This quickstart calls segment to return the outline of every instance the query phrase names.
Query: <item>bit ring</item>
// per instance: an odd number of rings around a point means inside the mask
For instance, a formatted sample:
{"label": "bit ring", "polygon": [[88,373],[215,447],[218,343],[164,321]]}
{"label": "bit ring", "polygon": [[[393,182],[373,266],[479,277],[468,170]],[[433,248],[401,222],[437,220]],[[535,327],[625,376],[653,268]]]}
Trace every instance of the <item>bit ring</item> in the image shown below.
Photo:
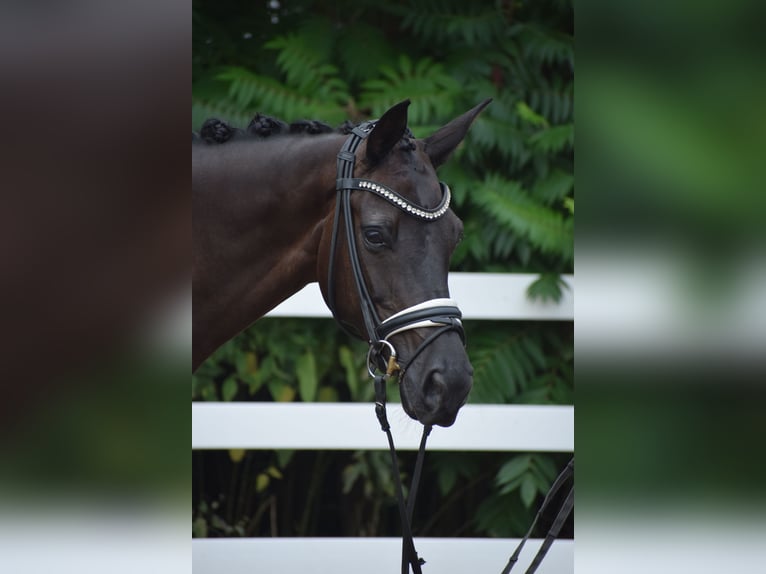
{"label": "bit ring", "polygon": [[393,345],[388,340],[381,339],[370,344],[370,346],[367,357],[367,369],[371,377],[375,377],[375,371],[377,368],[373,363],[373,352],[380,353],[383,346],[389,347],[390,355],[388,362],[388,369],[385,375],[390,375],[395,371],[399,369],[399,365],[396,362],[397,353]]}

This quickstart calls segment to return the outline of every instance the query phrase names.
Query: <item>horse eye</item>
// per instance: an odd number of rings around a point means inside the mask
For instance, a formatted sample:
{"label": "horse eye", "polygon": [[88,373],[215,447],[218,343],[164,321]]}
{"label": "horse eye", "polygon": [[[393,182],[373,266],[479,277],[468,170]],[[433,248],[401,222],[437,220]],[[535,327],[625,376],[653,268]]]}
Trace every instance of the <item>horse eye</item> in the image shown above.
{"label": "horse eye", "polygon": [[387,245],[386,240],[384,236],[379,229],[364,229],[364,236],[366,241],[370,246],[375,247],[382,247]]}

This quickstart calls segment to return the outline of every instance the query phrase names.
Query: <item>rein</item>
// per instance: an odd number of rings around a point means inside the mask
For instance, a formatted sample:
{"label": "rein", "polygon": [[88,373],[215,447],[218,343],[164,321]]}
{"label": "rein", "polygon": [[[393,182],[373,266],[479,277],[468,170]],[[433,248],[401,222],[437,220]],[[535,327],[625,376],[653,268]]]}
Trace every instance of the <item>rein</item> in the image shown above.
{"label": "rein", "polygon": [[[538,520],[553,498],[567,480],[574,475],[574,456],[553,482],[527,532],[518,545],[501,574],[509,574],[519,558],[521,551],[532,532]],[[541,546],[527,570],[525,574],[533,574],[539,566],[572,510],[574,506],[574,485],[572,485],[557,514]]]}
{"label": "rein", "polygon": [[[386,412],[386,384],[389,378],[396,375],[403,378],[405,371],[430,343],[446,332],[456,331],[465,343],[465,337],[461,321],[462,313],[453,299],[437,298],[422,302],[398,312],[384,320],[380,319],[365,281],[357,247],[351,207],[351,191],[370,192],[387,201],[406,213],[427,223],[438,219],[448,212],[452,194],[447,185],[440,182],[442,198],[437,208],[429,209],[415,204],[386,186],[369,180],[354,178],[355,152],[374,127],[375,122],[367,122],[353,129],[337,156],[337,195],[330,249],[328,277],[328,304],[339,324],[343,326],[336,312],[335,263],[341,219],[344,225],[352,272],[358,295],[368,343],[370,347],[367,360],[369,372],[374,381],[376,412],[381,428],[387,435],[402,527],[402,574],[407,574],[410,566],[415,574],[422,574],[421,566],[426,562],[416,553],[411,530],[411,521],[425,453],[426,441],[432,429],[431,425],[424,425],[408,500],[406,505],[398,469],[396,451]],[[420,328],[437,329],[423,341],[406,362],[399,360],[395,348],[388,338],[405,331]],[[388,359],[384,355],[384,351],[388,351]],[[378,369],[383,374],[375,374]]]}

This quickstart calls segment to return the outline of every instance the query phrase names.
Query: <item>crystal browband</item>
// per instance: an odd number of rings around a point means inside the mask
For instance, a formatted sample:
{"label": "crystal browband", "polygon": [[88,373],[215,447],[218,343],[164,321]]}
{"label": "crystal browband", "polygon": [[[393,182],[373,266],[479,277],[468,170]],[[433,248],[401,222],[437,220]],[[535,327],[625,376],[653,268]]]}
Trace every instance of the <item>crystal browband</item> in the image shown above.
{"label": "crystal browband", "polygon": [[342,178],[337,180],[336,188],[369,191],[379,196],[400,209],[414,216],[427,221],[438,219],[448,211],[451,200],[451,193],[449,187],[444,183],[440,181],[440,186],[443,194],[441,202],[437,207],[430,209],[416,205],[386,186],[369,180],[354,178]]}

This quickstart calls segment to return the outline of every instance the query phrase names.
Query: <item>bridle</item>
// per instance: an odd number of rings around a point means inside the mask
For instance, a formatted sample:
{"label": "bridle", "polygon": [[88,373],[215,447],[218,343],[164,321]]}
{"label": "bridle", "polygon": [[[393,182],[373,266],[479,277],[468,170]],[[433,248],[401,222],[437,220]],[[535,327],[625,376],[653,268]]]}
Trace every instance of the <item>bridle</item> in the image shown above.
{"label": "bridle", "polygon": [[[426,562],[419,557],[415,549],[411,529],[411,521],[424,458],[426,441],[432,429],[431,425],[424,425],[411,485],[409,498],[405,504],[395,448],[386,413],[386,381],[397,373],[401,380],[406,370],[427,346],[443,334],[452,331],[457,332],[465,345],[465,336],[461,320],[462,314],[455,301],[447,298],[437,298],[418,303],[381,320],[368,290],[361,265],[355,236],[351,206],[351,193],[356,190],[370,192],[387,201],[409,215],[427,223],[437,220],[447,213],[451,199],[449,187],[441,181],[442,198],[438,206],[430,209],[417,205],[386,186],[370,180],[354,178],[355,152],[376,124],[372,120],[354,128],[337,155],[337,195],[329,257],[328,282],[328,305],[339,324],[348,331],[336,312],[335,263],[341,219],[343,220],[352,273],[357,290],[369,348],[367,360],[368,371],[374,382],[377,417],[388,441],[402,527],[402,574],[408,574],[410,566],[414,574],[422,574],[421,566]],[[574,475],[574,462],[573,458],[553,483],[529,529],[511,557],[502,574],[509,574],[539,518],[558,490]],[[574,502],[574,489],[572,485],[542,545],[526,573],[535,572],[572,509]],[[435,328],[434,332],[424,339],[407,361],[401,360],[389,338],[404,331],[421,328]]]}
{"label": "bridle", "polygon": [[[368,370],[374,381],[377,418],[388,439],[403,534],[402,573],[407,574],[411,565],[414,574],[421,574],[421,566],[424,562],[415,551],[410,525],[424,457],[426,440],[431,431],[431,425],[424,425],[409,497],[406,507],[396,457],[396,452],[386,414],[386,381],[397,373],[401,379],[407,369],[424,350],[441,335],[451,331],[457,332],[465,344],[465,336],[461,320],[462,314],[455,301],[447,298],[436,298],[413,305],[381,320],[372,299],[364,277],[356,241],[351,205],[351,195],[353,191],[369,192],[390,203],[409,215],[427,224],[437,220],[448,212],[451,199],[450,187],[440,182],[442,198],[438,206],[430,209],[417,205],[383,184],[354,177],[355,152],[376,125],[373,121],[361,124],[352,130],[337,156],[337,195],[329,257],[328,282],[328,305],[339,324],[343,325],[336,311],[335,262],[340,230],[340,222],[344,222],[346,242],[369,347],[367,362]],[[433,327],[434,332],[427,336],[405,362],[399,357],[390,337],[408,330]]]}
{"label": "bridle", "polygon": [[[438,206],[430,209],[415,204],[385,185],[366,179],[354,178],[355,152],[374,127],[375,121],[364,123],[353,129],[337,156],[337,176],[336,185],[337,195],[329,257],[328,284],[328,304],[338,322],[343,325],[336,311],[335,298],[335,264],[341,221],[344,222],[346,241],[354,280],[358,295],[368,343],[372,347],[377,347],[379,357],[381,350],[392,346],[381,344],[394,335],[408,330],[426,327],[438,327],[437,336],[447,331],[456,331],[465,340],[461,319],[462,313],[453,299],[437,298],[415,304],[381,321],[372,299],[364,277],[355,237],[351,205],[351,193],[356,190],[369,192],[387,201],[409,215],[426,223],[436,221],[448,212],[451,200],[451,193],[448,186],[441,181],[442,198]],[[406,363],[400,362],[399,366],[403,371],[436,337],[432,336],[427,338],[413,354]]]}

